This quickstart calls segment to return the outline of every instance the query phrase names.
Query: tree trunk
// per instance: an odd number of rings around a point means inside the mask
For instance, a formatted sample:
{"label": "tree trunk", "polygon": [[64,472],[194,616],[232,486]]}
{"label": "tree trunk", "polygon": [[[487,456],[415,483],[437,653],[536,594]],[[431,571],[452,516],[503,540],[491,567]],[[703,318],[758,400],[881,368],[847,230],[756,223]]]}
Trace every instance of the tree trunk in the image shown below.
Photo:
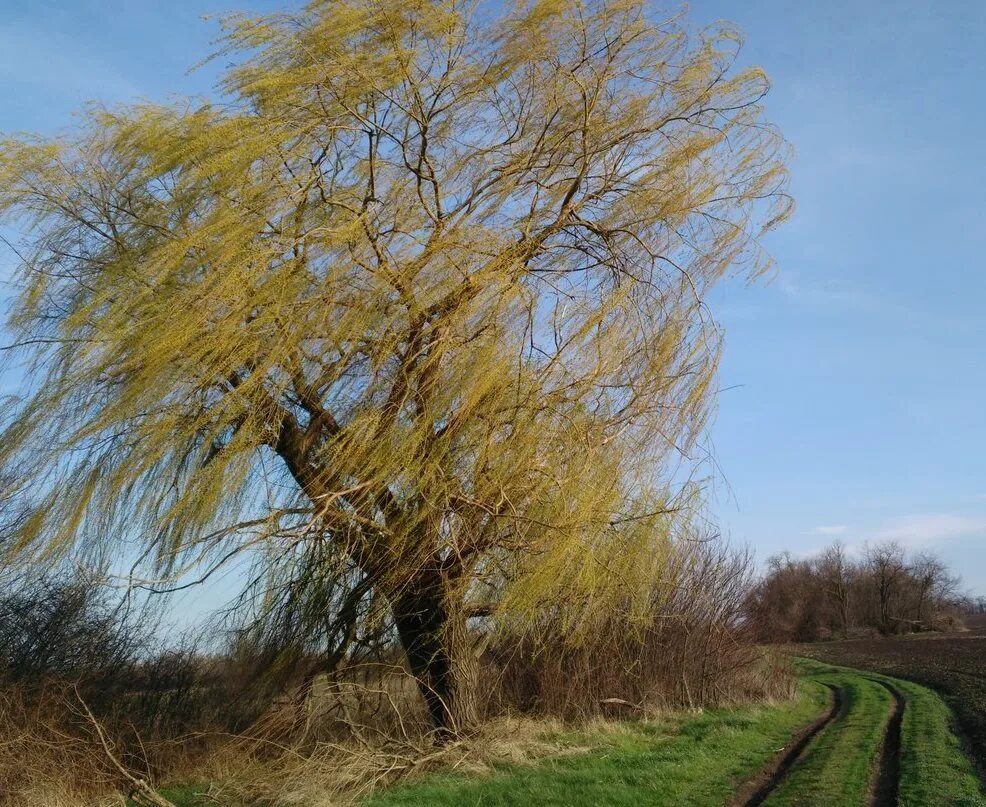
{"label": "tree trunk", "polygon": [[454,663],[454,623],[439,579],[423,585],[411,585],[392,598],[392,608],[399,637],[406,655],[409,666],[427,706],[429,717],[439,743],[447,742],[458,733],[456,714],[458,695]]}
{"label": "tree trunk", "polygon": [[[923,614],[924,612],[925,601],[927,597],[928,589],[923,585],[921,585],[917,608],[917,622],[922,623],[924,622]],[[928,621],[930,624],[930,617]]]}
{"label": "tree trunk", "polygon": [[839,600],[840,604],[840,612],[842,623],[842,627],[843,637],[847,639],[849,636],[850,610],[849,596],[848,592],[843,588],[840,592]]}

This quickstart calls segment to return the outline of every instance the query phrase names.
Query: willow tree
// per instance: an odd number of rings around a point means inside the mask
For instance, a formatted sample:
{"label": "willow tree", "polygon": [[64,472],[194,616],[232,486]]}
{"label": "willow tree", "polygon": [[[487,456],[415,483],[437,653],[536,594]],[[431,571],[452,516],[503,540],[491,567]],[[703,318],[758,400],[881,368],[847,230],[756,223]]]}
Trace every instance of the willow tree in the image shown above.
{"label": "willow tree", "polygon": [[456,638],[474,607],[512,621],[567,603],[572,637],[591,623],[591,614],[645,595],[659,570],[679,509],[669,482],[688,459],[710,408],[719,337],[703,301],[711,286],[732,271],[757,275],[768,267],[758,238],[787,214],[783,141],[762,116],[766,79],[758,69],[736,70],[737,37],[724,27],[692,37],[675,21],[655,21],[639,0],[547,0],[504,9],[458,0],[318,0],[297,13],[227,20],[224,57],[233,59],[215,102],[90,109],[74,132],[55,140],[13,138],[3,142],[0,206],[22,229],[20,291],[10,320],[32,373],[0,440],[0,474],[16,475],[22,508],[8,550],[36,558],[87,548],[135,547],[162,575],[209,569],[238,553],[250,553],[262,574],[252,581],[293,625],[351,627],[362,602],[387,609],[439,732],[456,725]]}

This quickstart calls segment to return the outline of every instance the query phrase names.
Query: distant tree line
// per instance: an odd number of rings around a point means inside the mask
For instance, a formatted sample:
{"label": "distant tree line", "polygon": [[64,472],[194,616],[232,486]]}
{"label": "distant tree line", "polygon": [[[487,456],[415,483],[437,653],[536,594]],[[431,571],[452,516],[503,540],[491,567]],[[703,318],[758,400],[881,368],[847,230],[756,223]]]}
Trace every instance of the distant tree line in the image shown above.
{"label": "distant tree line", "polygon": [[983,596],[969,597],[964,603],[964,612],[971,615],[982,615],[986,614],[986,597]]}
{"label": "distant tree line", "polygon": [[894,634],[953,627],[960,611],[966,610],[958,592],[959,580],[939,557],[929,552],[909,553],[900,543],[889,541],[867,546],[859,557],[850,556],[845,546],[838,542],[809,558],[794,558],[788,552],[770,558],[764,575],[751,591],[747,607],[749,627],[756,640],[762,642],[807,642],[867,633]]}

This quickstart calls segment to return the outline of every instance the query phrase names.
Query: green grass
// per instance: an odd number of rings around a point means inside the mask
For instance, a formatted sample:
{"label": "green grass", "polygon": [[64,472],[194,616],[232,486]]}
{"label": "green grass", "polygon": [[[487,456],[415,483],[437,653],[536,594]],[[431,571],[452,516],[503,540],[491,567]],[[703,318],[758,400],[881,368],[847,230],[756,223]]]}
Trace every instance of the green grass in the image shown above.
{"label": "green grass", "polygon": [[[367,807],[393,807],[404,805],[435,807],[537,805],[573,807],[656,805],[707,807],[726,804],[738,785],[758,773],[799,729],[823,711],[829,695],[825,684],[841,687],[847,695],[844,711],[814,738],[797,764],[769,796],[767,807],[802,805],[848,807],[866,804],[873,770],[894,699],[880,681],[889,682],[904,694],[907,701],[902,728],[899,793],[900,807],[986,807],[978,778],[951,728],[952,714],[939,696],[923,686],[871,673],[798,659],[799,695],[788,703],[708,712],[628,725],[622,731],[563,735],[553,738],[560,748],[587,747],[592,751],[546,759],[535,765],[499,764],[487,775],[436,774],[381,791],[362,803]],[[201,807],[194,787],[163,791],[179,807]]]}
{"label": "green grass", "polygon": [[796,699],[782,706],[710,711],[684,719],[635,724],[624,734],[584,738],[600,746],[596,752],[549,760],[533,766],[503,765],[484,778],[469,778],[452,775],[436,775],[418,783],[379,792],[364,804],[380,807],[395,805],[428,805],[434,807],[469,805],[564,805],[568,807],[595,807],[599,805],[706,805],[726,803],[737,784],[763,767],[796,731],[824,709],[828,691],[815,682],[807,682]]}
{"label": "green grass", "polygon": [[[184,786],[166,787],[160,788],[159,794],[171,801],[178,807],[215,807],[215,801],[207,797],[208,785],[182,785]],[[127,800],[128,807],[136,807],[135,801]]]}
{"label": "green grass", "polygon": [[973,765],[963,752],[959,741],[952,729],[952,714],[939,695],[925,687],[905,681],[896,681],[898,686],[908,700],[908,709],[905,713],[903,729],[904,739],[901,761],[900,807],[917,807],[937,805],[956,807],[968,807],[986,805]]}
{"label": "green grass", "polygon": [[847,687],[854,697],[846,720],[836,722],[812,744],[803,760],[768,801],[767,805],[824,804],[828,807],[863,804],[871,769],[861,763],[874,758],[892,697],[877,681],[886,681],[902,692],[906,700],[901,741],[899,804],[903,807],[983,807],[986,803],[972,765],[951,728],[952,714],[939,696],[925,687],[903,680],[807,660],[798,660],[799,671],[803,676]]}
{"label": "green grass", "polygon": [[822,804],[828,807],[857,807],[866,803],[873,768],[893,701],[889,692],[877,682],[853,672],[807,663],[801,668],[811,680],[838,686],[843,690],[845,702],[842,712],[812,743],[802,759],[765,802],[769,807]]}

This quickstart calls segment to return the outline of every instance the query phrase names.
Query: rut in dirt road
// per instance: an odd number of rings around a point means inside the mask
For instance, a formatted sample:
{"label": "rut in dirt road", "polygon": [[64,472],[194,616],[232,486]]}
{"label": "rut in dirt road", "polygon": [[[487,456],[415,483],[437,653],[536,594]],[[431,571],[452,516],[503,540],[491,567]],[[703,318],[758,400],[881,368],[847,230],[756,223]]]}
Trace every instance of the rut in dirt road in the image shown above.
{"label": "rut in dirt road", "polygon": [[893,698],[892,710],[877,757],[869,803],[869,807],[896,807],[898,800],[903,719],[906,706],[906,701],[902,693],[890,683],[879,679],[869,679],[885,687]]}
{"label": "rut in dirt road", "polygon": [[847,703],[844,691],[841,687],[825,684],[831,690],[832,696],[828,710],[822,715],[795,735],[790,742],[760,773],[756,778],[741,786],[730,803],[730,807],[755,807],[762,804],[784,779],[803,755],[811,741],[845,710]]}

